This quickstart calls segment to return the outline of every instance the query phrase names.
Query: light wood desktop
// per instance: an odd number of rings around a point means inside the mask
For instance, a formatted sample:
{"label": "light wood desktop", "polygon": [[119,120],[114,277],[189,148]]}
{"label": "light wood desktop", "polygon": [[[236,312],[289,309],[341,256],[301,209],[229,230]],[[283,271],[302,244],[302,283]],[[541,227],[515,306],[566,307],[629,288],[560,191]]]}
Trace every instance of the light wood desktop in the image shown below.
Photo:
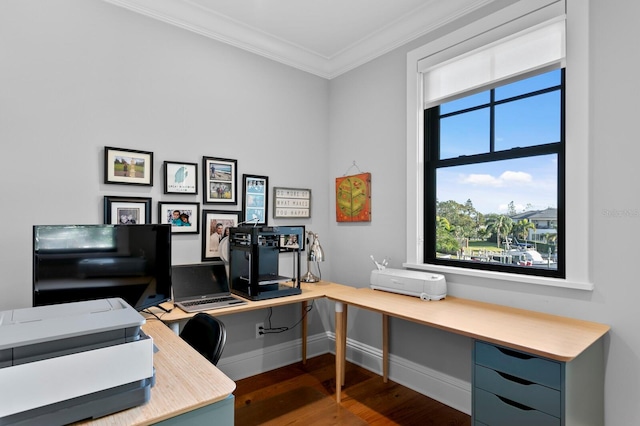
{"label": "light wood desktop", "polygon": [[[221,316],[286,305],[297,303],[301,304],[302,326],[302,360],[305,364],[307,356],[307,337],[308,325],[306,316],[308,308],[308,302],[317,299],[324,298],[329,294],[337,293],[346,289],[351,289],[351,287],[325,281],[315,283],[301,283],[302,294],[292,295],[257,301],[253,301],[247,300],[246,304],[205,311],[204,312],[214,316]],[[169,302],[162,305],[165,309],[170,310],[170,312],[164,312],[156,308],[153,309],[154,314],[163,322],[170,326],[175,333],[178,334],[180,322],[186,320],[195,315],[194,313],[187,313]]]}
{"label": "light wood desktop", "polygon": [[[155,384],[151,389],[151,398],[146,404],[90,421],[78,423],[84,425],[124,425],[128,426],[153,424],[206,407],[229,398],[236,386],[234,382],[169,329],[165,324],[156,320],[148,320],[142,327],[144,332],[153,338],[154,344],[158,349],[153,360],[156,376]],[[233,403],[229,409],[233,410]]]}
{"label": "light wood desktop", "polygon": [[347,307],[349,305],[377,312],[382,315],[383,344],[383,378],[386,382],[388,376],[389,350],[388,320],[391,316],[507,347],[554,360],[565,362],[572,361],[609,331],[610,327],[602,324],[532,311],[453,297],[449,296],[442,301],[423,301],[419,298],[364,288],[358,289],[352,288],[327,294],[336,304],[336,401],[341,401],[341,388],[340,384],[344,384],[344,371],[346,351]]}
{"label": "light wood desktop", "polygon": [[[154,354],[154,366],[156,370],[156,384],[151,390],[151,400],[143,405],[108,416],[79,424],[96,425],[146,425],[174,418],[224,400],[230,396],[235,389],[235,383],[207,360],[199,354],[178,336],[179,323],[195,315],[181,310],[170,303],[164,303],[162,307],[170,312],[157,308],[149,309],[153,314],[143,313],[147,321],[142,329],[152,337],[159,351]],[[330,292],[336,293],[349,287],[327,282],[318,283],[302,283],[302,294],[257,301],[250,301],[246,304],[207,311],[211,315],[220,316],[297,303],[302,304],[302,360],[306,363],[307,343],[307,327],[306,314],[309,301],[325,297]]]}
{"label": "light wood desktop", "polygon": [[[382,317],[383,380],[387,381],[389,370],[389,317],[399,318],[519,351],[564,363],[575,364],[574,360],[587,351],[609,331],[610,327],[602,324],[532,311],[453,297],[449,296],[442,301],[423,301],[419,298],[364,288],[356,288],[330,282],[322,281],[318,283],[302,285],[302,294],[258,301],[249,301],[244,305],[208,311],[211,315],[220,316],[301,302],[303,312],[302,347],[302,360],[306,361],[306,348],[307,332],[305,315],[309,301],[325,297],[335,302],[336,374],[336,402],[341,402],[341,387],[344,383],[344,369],[346,360],[347,314],[349,305],[380,313]],[[179,322],[194,316],[174,307],[169,313],[154,311],[162,321],[173,327],[173,333],[166,327],[161,334],[160,347],[166,345],[178,352],[192,349],[176,336]],[[136,413],[130,418],[126,411],[117,415],[125,416],[125,424],[145,424],[144,421],[136,422],[137,417],[143,418],[160,409],[153,407],[165,405],[162,399],[165,391],[160,388],[152,390],[152,403],[128,411]],[[158,377],[159,381],[181,368],[166,359],[158,359],[157,370],[165,370]],[[209,386],[219,390],[217,380],[221,381],[224,390],[218,396],[223,398],[234,390],[224,387],[231,381],[214,367],[215,371],[222,376],[215,380],[210,378],[206,380]],[[197,408],[199,404],[212,403],[213,391],[209,389],[203,399],[185,410]],[[153,338],[160,321],[150,320],[146,326]],[[167,351],[158,358],[178,356],[179,362],[187,362],[185,356]],[[579,363],[580,369],[572,369],[582,373],[585,369],[584,363]],[[578,376],[568,369],[567,378]],[[168,415],[176,410],[168,409],[161,415]],[[572,397],[578,393],[574,388],[570,388]],[[594,364],[601,364],[600,359],[596,357]],[[173,308],[173,304],[165,304],[165,308]],[[180,390],[173,390],[178,394],[185,393]],[[166,333],[172,334],[172,338],[166,337]],[[173,339],[177,339],[181,344],[174,343]]]}
{"label": "light wood desktop", "polygon": [[[563,362],[567,362],[574,359],[609,331],[610,327],[602,324],[505,306],[458,298],[450,296],[440,301],[424,301],[419,298],[364,288],[357,288],[326,281],[311,284],[302,283],[302,294],[258,301],[249,301],[244,305],[206,311],[211,315],[220,316],[301,302],[303,319],[302,326],[302,360],[306,361],[307,324],[305,315],[308,301],[326,297],[336,302],[335,332],[336,371],[337,383],[344,383],[344,368],[346,357],[346,334],[348,305],[378,312],[382,315],[383,353],[383,380],[388,380],[389,354],[389,317],[396,317],[465,336]],[[178,323],[194,315],[175,308],[168,313],[160,313],[160,319],[172,327],[177,334]],[[341,401],[341,388],[336,386],[336,400]],[[173,304],[165,304],[165,308],[173,308]]]}

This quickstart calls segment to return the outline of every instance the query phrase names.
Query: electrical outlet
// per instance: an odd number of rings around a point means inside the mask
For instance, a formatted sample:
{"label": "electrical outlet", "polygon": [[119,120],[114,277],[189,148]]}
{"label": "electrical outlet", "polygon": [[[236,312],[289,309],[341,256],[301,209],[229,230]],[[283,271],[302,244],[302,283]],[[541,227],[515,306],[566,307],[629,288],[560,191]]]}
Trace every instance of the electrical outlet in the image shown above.
{"label": "electrical outlet", "polygon": [[263,337],[264,336],[263,331],[264,327],[264,323],[256,323],[255,334],[256,339],[259,339]]}

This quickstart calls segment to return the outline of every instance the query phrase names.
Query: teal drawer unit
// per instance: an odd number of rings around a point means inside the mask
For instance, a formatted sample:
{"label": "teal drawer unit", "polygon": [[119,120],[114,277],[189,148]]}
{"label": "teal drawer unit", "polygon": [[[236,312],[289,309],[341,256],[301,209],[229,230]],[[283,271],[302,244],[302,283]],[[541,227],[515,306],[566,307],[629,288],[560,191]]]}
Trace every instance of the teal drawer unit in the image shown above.
{"label": "teal drawer unit", "polygon": [[560,426],[561,422],[560,418],[552,416],[543,412],[521,404],[519,404],[514,401],[488,392],[477,387],[474,391],[474,395],[477,412],[475,417],[482,423],[492,426]]}
{"label": "teal drawer unit", "polygon": [[603,425],[604,383],[602,341],[597,342],[577,358],[569,362],[557,361],[476,340],[474,347],[472,395],[472,407],[473,425],[478,426],[510,426],[515,425],[547,426]]}
{"label": "teal drawer unit", "polygon": [[538,410],[557,417],[561,417],[561,392],[559,388],[556,389],[547,387],[537,383],[526,380],[513,376],[476,364],[474,373],[477,387],[491,393],[510,400],[518,404]]}

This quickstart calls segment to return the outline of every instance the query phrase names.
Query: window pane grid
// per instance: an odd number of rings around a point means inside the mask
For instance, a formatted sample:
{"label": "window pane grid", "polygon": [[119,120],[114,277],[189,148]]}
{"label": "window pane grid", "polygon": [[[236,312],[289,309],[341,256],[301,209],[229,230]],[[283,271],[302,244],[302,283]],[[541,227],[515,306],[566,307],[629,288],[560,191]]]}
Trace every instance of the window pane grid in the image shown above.
{"label": "window pane grid", "polygon": [[[547,75],[529,77],[535,81],[530,92],[522,89],[527,86],[520,81],[469,96],[472,100],[459,99],[425,110],[425,143],[429,142],[425,154],[425,262],[436,264],[554,277],[564,277],[564,264],[562,242],[558,237],[564,234],[563,227],[564,161],[564,70],[555,70]],[[498,199],[510,204],[511,227],[497,227],[491,222],[504,215],[474,209],[474,203],[486,204],[486,199]],[[517,206],[499,188],[509,185],[519,189],[526,199],[536,200],[539,205]],[[493,231],[495,249],[483,252],[470,246],[470,240],[480,241],[489,234]],[[450,217],[438,206],[453,204],[460,211],[466,211],[467,215]],[[472,190],[472,185],[483,186],[494,190]],[[490,102],[478,103],[483,97]]]}
{"label": "window pane grid", "polygon": [[[496,110],[509,111],[520,102],[539,100],[543,97],[555,94],[558,96],[558,100],[554,102],[556,109],[560,109],[560,94],[562,86],[556,86],[495,101],[495,89],[489,89],[490,101],[484,104],[439,115],[440,137],[440,159],[451,158],[466,155],[472,155],[503,150],[496,148],[496,120],[501,114],[496,114]],[[465,117],[471,121],[475,121],[473,137],[467,131],[466,135],[462,135],[466,129],[456,124],[456,116],[458,121]],[[486,149],[479,148],[478,145],[469,143],[470,138],[478,140],[477,133],[482,134],[486,130]],[[487,129],[481,128],[480,120],[470,118],[484,111],[489,116],[484,125],[488,125]],[[559,134],[558,137],[524,144],[526,146],[532,146],[561,141]],[[561,133],[560,115],[559,110],[549,118],[556,120],[557,133]],[[524,145],[511,145],[503,149],[521,148]],[[460,153],[460,145],[467,147],[467,151]],[[458,131],[447,131],[449,127]],[[547,111],[549,116],[554,111]]]}

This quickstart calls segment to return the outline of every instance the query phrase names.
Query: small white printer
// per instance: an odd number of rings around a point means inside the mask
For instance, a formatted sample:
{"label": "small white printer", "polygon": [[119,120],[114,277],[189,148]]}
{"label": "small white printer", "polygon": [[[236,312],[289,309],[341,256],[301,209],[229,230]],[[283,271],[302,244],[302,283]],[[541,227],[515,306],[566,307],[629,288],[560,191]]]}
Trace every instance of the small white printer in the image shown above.
{"label": "small white printer", "polygon": [[59,425],[101,416],[143,404],[148,401],[155,377],[153,367],[153,340],[142,332],[140,327],[146,320],[120,297],[29,308],[0,311],[0,412],[0,424],[41,425]]}
{"label": "small white printer", "polygon": [[396,293],[419,297],[423,300],[440,300],[446,298],[447,288],[446,281],[444,275],[428,272],[387,268],[372,270],[370,278],[371,289],[381,290]]}

